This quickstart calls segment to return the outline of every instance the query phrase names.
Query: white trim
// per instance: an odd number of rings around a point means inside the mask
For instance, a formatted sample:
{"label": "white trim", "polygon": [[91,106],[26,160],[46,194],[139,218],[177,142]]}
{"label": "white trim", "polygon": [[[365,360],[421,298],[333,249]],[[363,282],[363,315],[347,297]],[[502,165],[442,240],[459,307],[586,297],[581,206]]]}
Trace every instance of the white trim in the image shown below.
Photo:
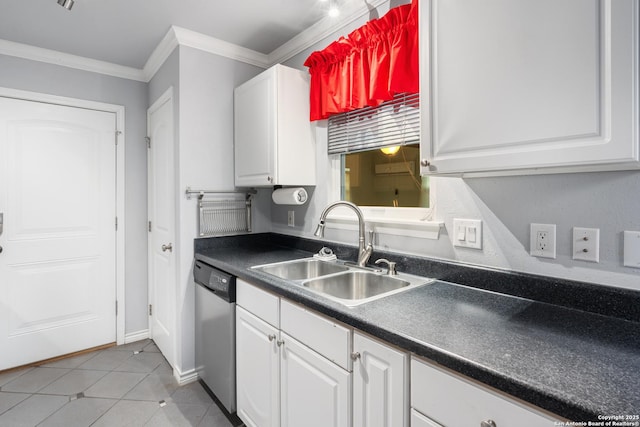
{"label": "white trim", "polygon": [[173,367],[173,375],[177,382],[179,386],[182,386],[196,381],[199,378],[195,369],[191,369],[184,372],[181,372],[177,367]]}
{"label": "white trim", "polygon": [[125,335],[123,343],[118,343],[118,345],[124,344],[128,344],[134,342],[150,338],[149,337],[149,331],[148,329],[144,329],[139,331],[130,333]]}
{"label": "white trim", "polygon": [[186,46],[201,50],[249,64],[264,68],[268,68],[271,64],[269,63],[267,55],[218,39],[180,27],[174,26],[172,28],[179,45]]}
{"label": "white trim", "polygon": [[371,0],[368,2],[363,2],[365,5],[358,5],[350,10],[341,11],[341,15],[336,18],[328,17],[328,16],[292,38],[281,46],[277,48],[268,55],[268,64],[272,64],[282,63],[315,44],[368,13],[372,10],[390,1],[388,0]]}
{"label": "white trim", "polygon": [[7,55],[111,76],[148,83],[177,46],[181,45],[194,48],[266,69],[273,65],[284,62],[327,37],[390,0],[372,0],[367,4],[344,11],[339,18],[325,18],[300,33],[267,55],[259,52],[190,30],[173,25],[148,58],[143,69],[135,68],[29,45],[0,39],[0,55]]}
{"label": "white trim", "polygon": [[99,102],[34,92],[0,87],[0,96],[5,97],[86,109],[115,113],[116,117],[116,127],[115,131],[119,131],[116,159],[116,214],[118,218],[118,227],[116,231],[116,299],[118,303],[118,311],[116,315],[116,340],[118,345],[124,343],[125,337],[125,303],[125,267],[126,263],[125,252],[125,151],[125,106]]}
{"label": "white trim", "polygon": [[146,82],[148,81],[141,70],[134,68],[66,53],[0,39],[0,54],[72,68],[131,80]]}
{"label": "white trim", "polygon": [[145,77],[145,81],[149,82],[158,71],[174,50],[179,44],[172,26],[148,58],[142,71]]}

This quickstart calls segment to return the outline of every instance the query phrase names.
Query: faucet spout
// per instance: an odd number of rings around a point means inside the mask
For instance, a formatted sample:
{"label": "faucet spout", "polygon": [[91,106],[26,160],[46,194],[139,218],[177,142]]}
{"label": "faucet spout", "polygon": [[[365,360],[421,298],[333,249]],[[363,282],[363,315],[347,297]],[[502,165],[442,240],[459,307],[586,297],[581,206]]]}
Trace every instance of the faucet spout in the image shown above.
{"label": "faucet spout", "polygon": [[346,201],[336,201],[327,206],[321,214],[318,226],[314,235],[318,237],[323,237],[326,218],[329,212],[338,206],[343,206],[348,207],[356,213],[358,220],[358,228],[359,232],[358,243],[358,260],[357,262],[358,266],[364,267],[366,264],[373,251],[372,238],[370,238],[369,244],[365,246],[365,223],[363,214],[359,207],[353,203]]}

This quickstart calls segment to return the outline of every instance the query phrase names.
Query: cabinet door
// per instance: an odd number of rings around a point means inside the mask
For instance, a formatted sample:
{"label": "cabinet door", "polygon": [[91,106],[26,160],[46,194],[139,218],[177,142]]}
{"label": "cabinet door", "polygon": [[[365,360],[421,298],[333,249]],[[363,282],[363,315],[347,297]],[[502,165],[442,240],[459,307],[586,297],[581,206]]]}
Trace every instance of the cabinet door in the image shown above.
{"label": "cabinet door", "polygon": [[408,357],[406,353],[397,350],[356,332],[354,332],[354,354],[358,356],[353,366],[353,392],[354,427],[394,427],[407,426],[409,422],[408,377]]}
{"label": "cabinet door", "polygon": [[278,330],[240,307],[236,308],[236,359],[237,381],[237,414],[247,426],[256,427],[265,427],[278,426],[280,414],[279,369]]}
{"label": "cabinet door", "polygon": [[536,173],[581,170],[624,169],[638,168],[638,21],[639,5],[637,0],[490,0],[479,2],[472,0],[433,0],[421,3],[421,84],[423,97],[422,108],[422,159],[431,162],[421,173],[505,172],[511,174],[537,169]]}
{"label": "cabinet door", "polygon": [[414,409],[411,409],[411,427],[443,427],[426,417],[422,414]]}
{"label": "cabinet door", "polygon": [[283,427],[346,427],[350,426],[351,417],[350,406],[351,398],[350,373],[344,370],[282,332],[281,396],[282,404],[281,422]]}
{"label": "cabinet door", "polygon": [[275,69],[273,68],[262,73],[235,89],[234,96],[235,185],[239,187],[248,186],[265,186],[272,185],[275,181],[275,159],[277,106],[276,101],[276,78]]}

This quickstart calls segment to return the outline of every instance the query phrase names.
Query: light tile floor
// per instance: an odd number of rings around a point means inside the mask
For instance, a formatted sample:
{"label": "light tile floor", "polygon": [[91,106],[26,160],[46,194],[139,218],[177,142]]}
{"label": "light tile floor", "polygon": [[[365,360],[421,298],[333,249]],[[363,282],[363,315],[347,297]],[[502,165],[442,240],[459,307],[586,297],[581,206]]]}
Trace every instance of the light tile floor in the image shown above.
{"label": "light tile floor", "polygon": [[170,367],[152,340],[144,340],[13,372],[0,374],[0,427],[62,426],[69,427],[99,426],[103,427],[154,426],[232,427],[231,423],[198,382],[178,387]]}

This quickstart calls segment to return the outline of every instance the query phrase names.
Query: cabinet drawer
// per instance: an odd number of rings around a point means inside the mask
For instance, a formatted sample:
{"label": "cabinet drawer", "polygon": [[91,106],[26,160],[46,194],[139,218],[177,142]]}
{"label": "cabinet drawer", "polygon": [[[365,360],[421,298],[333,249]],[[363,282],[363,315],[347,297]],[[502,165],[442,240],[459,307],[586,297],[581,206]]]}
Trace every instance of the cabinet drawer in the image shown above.
{"label": "cabinet drawer", "polygon": [[237,304],[266,322],[276,327],[279,327],[279,297],[261,289],[241,279],[237,279],[237,287],[236,291],[237,299]]}
{"label": "cabinet drawer", "polygon": [[493,420],[497,427],[536,427],[553,426],[555,421],[560,421],[539,412],[533,407],[526,407],[524,403],[517,402],[498,392],[478,384],[473,383],[470,379],[447,371],[418,359],[412,358],[411,363],[411,406],[431,419],[445,427],[467,426],[479,426],[482,421]]}
{"label": "cabinet drawer", "polygon": [[285,332],[346,370],[350,370],[351,366],[350,360],[351,344],[351,330],[333,320],[318,314],[304,307],[282,299],[281,306],[281,330]]}

